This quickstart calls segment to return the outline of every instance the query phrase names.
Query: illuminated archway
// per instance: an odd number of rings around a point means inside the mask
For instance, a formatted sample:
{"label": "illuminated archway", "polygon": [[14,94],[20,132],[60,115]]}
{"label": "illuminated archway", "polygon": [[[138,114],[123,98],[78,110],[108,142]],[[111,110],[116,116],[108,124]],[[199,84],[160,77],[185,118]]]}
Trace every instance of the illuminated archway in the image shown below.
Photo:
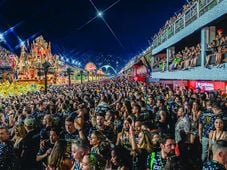
{"label": "illuminated archway", "polygon": [[100,68],[102,71],[104,67],[105,71],[102,72],[106,73],[109,69],[112,70],[116,75],[117,73],[117,71],[110,65],[104,65],[101,67]]}

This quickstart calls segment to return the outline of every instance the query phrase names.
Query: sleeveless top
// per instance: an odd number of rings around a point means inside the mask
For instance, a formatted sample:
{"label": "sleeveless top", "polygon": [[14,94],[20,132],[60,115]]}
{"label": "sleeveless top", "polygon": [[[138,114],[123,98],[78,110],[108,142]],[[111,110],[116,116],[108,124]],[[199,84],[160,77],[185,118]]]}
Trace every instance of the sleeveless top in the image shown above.
{"label": "sleeveless top", "polygon": [[225,138],[225,131],[223,131],[218,135],[220,136],[217,136],[217,132],[215,130],[212,134],[212,136],[210,140],[212,146],[217,140],[220,140]]}

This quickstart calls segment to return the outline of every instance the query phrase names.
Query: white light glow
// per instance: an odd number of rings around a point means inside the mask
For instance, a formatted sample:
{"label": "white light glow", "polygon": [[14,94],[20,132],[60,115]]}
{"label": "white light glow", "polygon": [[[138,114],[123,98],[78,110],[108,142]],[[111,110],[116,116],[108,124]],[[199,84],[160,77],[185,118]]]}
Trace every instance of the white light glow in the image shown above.
{"label": "white light glow", "polygon": [[99,11],[97,15],[99,16],[97,17],[102,17],[103,16],[103,12]]}

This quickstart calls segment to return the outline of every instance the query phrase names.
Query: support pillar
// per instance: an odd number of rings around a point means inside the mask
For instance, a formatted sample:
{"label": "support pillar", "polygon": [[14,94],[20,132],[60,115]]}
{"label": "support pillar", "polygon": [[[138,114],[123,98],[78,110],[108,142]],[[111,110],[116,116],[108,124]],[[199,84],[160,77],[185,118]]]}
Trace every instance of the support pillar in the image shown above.
{"label": "support pillar", "polygon": [[204,67],[205,65],[205,61],[207,48],[207,44],[209,39],[209,27],[206,27],[202,29],[201,32],[201,66]]}

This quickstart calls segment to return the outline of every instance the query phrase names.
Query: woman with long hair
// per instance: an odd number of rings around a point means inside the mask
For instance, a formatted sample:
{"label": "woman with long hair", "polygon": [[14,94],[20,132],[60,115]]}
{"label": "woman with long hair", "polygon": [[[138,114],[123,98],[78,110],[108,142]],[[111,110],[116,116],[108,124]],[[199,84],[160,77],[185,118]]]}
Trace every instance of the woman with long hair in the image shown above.
{"label": "woman with long hair", "polygon": [[223,119],[219,117],[217,118],[216,119],[214,123],[215,129],[215,130],[210,132],[209,137],[209,153],[208,151],[209,158],[212,158],[212,145],[218,140],[227,140],[227,131],[224,131],[224,126]]}
{"label": "woman with long hair", "polygon": [[106,166],[106,170],[127,170],[131,169],[132,165],[131,164],[131,159],[130,154],[127,149],[126,149],[121,146],[115,146],[115,147],[111,149],[111,157],[109,163],[109,164],[110,165]]}
{"label": "woman with long hair", "polygon": [[89,141],[90,139],[90,145],[92,146],[91,151],[91,153],[98,154],[100,154],[99,147],[101,143],[101,142],[104,138],[102,133],[99,131],[93,131],[91,134]]}
{"label": "woman with long hair", "polygon": [[193,144],[195,142],[195,138],[198,137],[198,131],[199,119],[201,112],[200,107],[199,109],[199,105],[198,103],[194,101],[192,104],[190,119],[191,119],[191,129],[190,138],[190,142]]}
{"label": "woman with long hair", "polygon": [[18,157],[19,157],[22,151],[22,150],[21,146],[22,147],[21,143],[23,139],[27,133],[25,128],[24,125],[20,124],[19,124],[15,126],[14,132],[14,136],[12,140],[13,140],[14,144],[14,148]]}
{"label": "woman with long hair", "polygon": [[72,168],[73,164],[71,160],[65,157],[66,147],[66,141],[64,141],[60,140],[56,142],[48,158],[48,165],[47,170],[70,170]]}
{"label": "woman with long hair", "polygon": [[126,149],[129,150],[131,150],[131,144],[129,140],[129,131],[130,125],[132,122],[132,121],[129,117],[128,119],[124,120],[122,131],[119,133],[118,133],[116,145],[120,145]]}
{"label": "woman with long hair", "polygon": [[135,132],[132,126],[130,126],[130,140],[132,147],[132,153],[131,151],[133,165],[133,169],[146,169],[146,163],[148,154],[152,151],[152,144],[150,132],[145,130],[141,130],[141,131],[138,135],[138,140],[136,140],[135,136]]}

